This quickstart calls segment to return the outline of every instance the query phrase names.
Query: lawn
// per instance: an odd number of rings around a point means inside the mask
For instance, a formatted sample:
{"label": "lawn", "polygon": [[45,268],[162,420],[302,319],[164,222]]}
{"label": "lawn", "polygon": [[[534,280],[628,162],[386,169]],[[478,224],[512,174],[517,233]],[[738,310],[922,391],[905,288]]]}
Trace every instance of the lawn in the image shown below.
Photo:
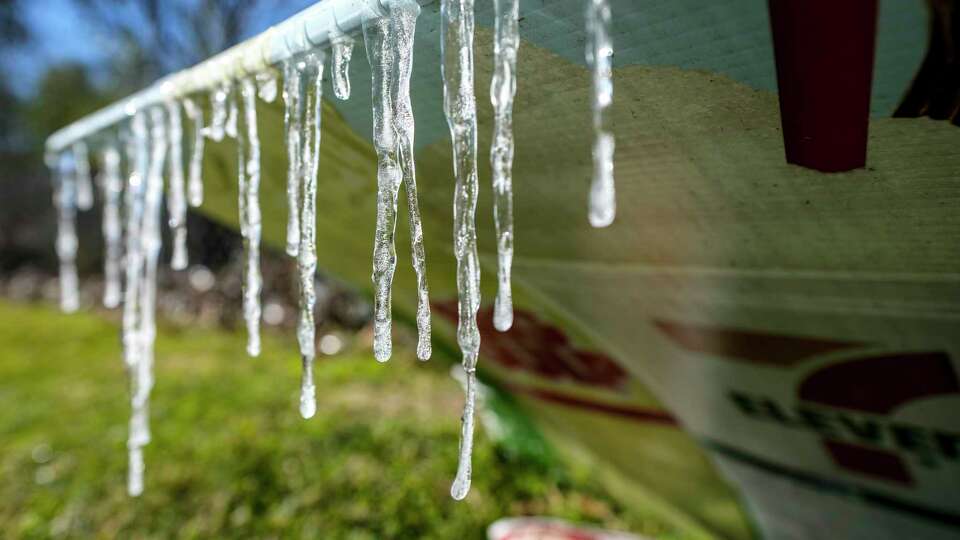
{"label": "lawn", "polygon": [[[116,322],[104,314],[61,315],[49,307],[0,302],[0,531],[16,538],[52,537],[221,538],[484,538],[487,525],[500,517],[529,513],[554,516],[616,528],[652,532],[649,520],[618,505],[591,477],[590,472],[561,464],[533,432],[494,441],[480,428],[475,455],[473,489],[465,502],[452,502],[447,492],[455,469],[462,393],[442,360],[420,363],[401,350],[385,365],[378,364],[368,351],[354,351],[320,361],[317,367],[318,413],[311,421],[302,420],[296,411],[300,368],[292,334],[265,334],[263,356],[253,360],[244,355],[244,336],[213,330],[161,327],[157,345],[157,374],[151,407],[153,442],[146,448],[146,492],[138,500],[127,497],[125,490],[128,401]],[[522,417],[507,412],[506,425],[522,425]]]}

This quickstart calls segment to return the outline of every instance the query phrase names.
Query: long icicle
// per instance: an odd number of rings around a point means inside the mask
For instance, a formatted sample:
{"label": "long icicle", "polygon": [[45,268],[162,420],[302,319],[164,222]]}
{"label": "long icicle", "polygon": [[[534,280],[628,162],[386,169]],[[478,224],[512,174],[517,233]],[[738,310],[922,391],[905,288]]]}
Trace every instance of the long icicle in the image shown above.
{"label": "long icicle", "polygon": [[477,163],[477,128],[473,49],[474,27],[474,0],[441,0],[441,20],[442,76],[444,88],[444,109],[452,138],[454,175],[456,179],[454,202],[454,248],[457,265],[458,305],[459,309],[457,339],[463,355],[462,364],[467,376],[467,389],[462,421],[461,443],[457,474],[451,488],[451,496],[458,500],[465,498],[470,488],[476,390],[476,370],[480,341],[476,318],[480,302],[480,270],[477,251],[475,218],[478,192]]}
{"label": "long icicle", "polygon": [[303,58],[303,70],[300,74],[304,81],[313,82],[313,94],[308,92],[301,95],[306,114],[302,127],[301,146],[302,154],[301,171],[302,177],[300,225],[300,244],[298,250],[298,269],[300,281],[300,315],[298,325],[298,341],[302,358],[302,373],[300,403],[300,412],[303,418],[311,418],[316,412],[315,386],[313,380],[313,366],[315,358],[315,331],[314,308],[316,299],[315,288],[315,277],[317,264],[316,247],[316,200],[320,145],[324,56],[321,51],[310,51]]}
{"label": "long icicle", "polygon": [[518,19],[519,0],[494,0],[495,16],[494,67],[490,95],[494,111],[494,130],[490,156],[494,197],[494,213],[497,238],[498,260],[498,289],[494,309],[494,327],[503,333],[511,328],[513,321],[513,311],[511,277],[514,238],[513,221],[512,168],[515,146],[513,132],[513,107],[517,84],[516,66],[519,43]]}
{"label": "long icicle", "polygon": [[205,141],[204,115],[202,110],[192,98],[184,98],[182,104],[187,116],[192,123],[193,129],[192,145],[189,165],[188,194],[190,207],[200,207],[203,202],[203,190],[202,169]]}
{"label": "long icicle", "polygon": [[125,195],[125,221],[124,234],[126,241],[126,250],[123,258],[125,269],[125,283],[122,322],[122,339],[125,365],[131,370],[138,363],[140,355],[139,322],[139,311],[138,307],[142,282],[143,253],[141,247],[141,237],[144,203],[144,194],[149,166],[149,137],[145,112],[139,112],[131,121],[126,143],[127,162],[130,168]]}
{"label": "long icicle", "polygon": [[335,37],[332,41],[332,84],[335,97],[340,100],[349,100],[351,89],[349,74],[349,68],[354,46],[354,40],[349,36],[343,35]]}
{"label": "long icicle", "polygon": [[244,313],[248,331],[248,340],[247,351],[250,356],[260,355],[260,325],[261,311],[260,298],[262,286],[262,280],[260,268],[261,214],[259,202],[260,168],[260,143],[258,131],[256,104],[257,89],[254,80],[250,78],[244,78],[240,83],[240,93],[242,98],[244,111],[245,136],[238,137],[238,147],[246,145],[247,149],[245,163],[241,160],[238,167],[245,168],[245,185],[240,195],[244,202],[241,215],[246,261],[244,274],[243,295]]}
{"label": "long icicle", "polygon": [[131,401],[133,412],[130,422],[128,449],[130,456],[128,491],[131,496],[139,496],[143,490],[143,474],[144,470],[142,448],[150,442],[149,415],[149,398],[153,383],[154,344],[156,335],[155,315],[157,284],[157,270],[161,245],[160,222],[161,204],[163,196],[163,172],[169,142],[167,138],[167,119],[162,108],[156,107],[150,110],[151,120],[151,150],[149,170],[147,175],[141,240],[144,259],[143,282],[140,290],[138,332],[140,355],[137,362],[133,367],[134,381]]}
{"label": "long icicle", "polygon": [[613,50],[610,35],[611,11],[608,0],[587,0],[586,15],[587,42],[586,49],[586,59],[592,70],[592,107],[595,138],[592,154],[594,167],[592,184],[590,189],[589,220],[593,227],[607,227],[614,221],[616,209],[614,173],[614,160],[615,138],[609,127],[608,110],[612,102],[613,89],[612,76],[612,60]]}
{"label": "long icicle", "polygon": [[298,255],[300,240],[300,223],[299,219],[302,160],[301,139],[304,110],[305,84],[302,73],[305,68],[302,57],[286,60],[283,65],[284,77],[283,96],[285,107],[284,118],[288,159],[288,169],[286,190],[288,211],[288,218],[286,228],[286,253],[294,258]]}
{"label": "long icicle", "polygon": [[122,191],[122,182],[120,170],[120,154],[114,146],[110,145],[101,152],[101,162],[100,185],[103,203],[102,232],[105,246],[104,269],[105,283],[103,301],[104,307],[113,308],[119,306],[121,298],[121,289],[120,268],[122,253],[122,236],[120,216],[120,199]]}
{"label": "long icicle", "polygon": [[83,211],[92,209],[94,202],[94,198],[87,145],[82,141],[78,141],[72,146],[72,150],[75,163],[76,191],[76,208]]}
{"label": "long icicle", "polygon": [[374,354],[378,362],[388,361],[392,353],[391,322],[392,282],[396,267],[395,233],[398,193],[403,178],[399,163],[397,136],[393,119],[392,92],[396,51],[390,39],[390,17],[379,17],[363,21],[363,31],[368,61],[371,67],[371,79],[373,118],[373,142],[378,158],[377,187],[377,209],[374,245],[372,278],[374,289]]}
{"label": "long icicle", "polygon": [[75,168],[65,154],[48,156],[47,160],[54,178],[53,201],[58,213],[58,224],[56,240],[56,251],[59,261],[60,304],[61,310],[68,313],[76,311],[79,305],[78,278],[75,260],[78,246],[76,230],[76,216],[77,188]]}
{"label": "long icicle", "polygon": [[175,270],[183,270],[188,266],[187,241],[187,206],[184,181],[183,154],[183,130],[180,103],[172,99],[165,105],[169,123],[168,135],[169,139],[169,149],[168,170],[169,180],[167,202],[167,208],[169,215],[168,224],[172,231],[173,239],[173,246],[171,260],[171,268]]}
{"label": "long icicle", "polygon": [[431,318],[426,268],[426,258],[418,199],[415,168],[414,143],[415,124],[410,95],[410,89],[415,31],[420,8],[414,0],[400,0],[391,4],[391,44],[395,50],[396,63],[392,88],[393,121],[399,149],[398,154],[404,188],[407,198],[411,245],[411,258],[417,278],[418,305],[416,318],[418,329],[417,357],[421,360],[428,360],[432,354],[431,335]]}

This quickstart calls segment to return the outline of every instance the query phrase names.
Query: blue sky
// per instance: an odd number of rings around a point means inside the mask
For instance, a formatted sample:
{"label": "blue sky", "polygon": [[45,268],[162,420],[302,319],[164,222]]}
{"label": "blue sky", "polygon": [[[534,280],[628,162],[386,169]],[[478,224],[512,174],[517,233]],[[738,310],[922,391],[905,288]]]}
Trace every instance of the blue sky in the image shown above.
{"label": "blue sky", "polygon": [[[16,92],[22,96],[32,92],[40,78],[49,66],[66,62],[92,63],[110,56],[111,49],[117,45],[98,30],[95,24],[85,18],[83,10],[77,8],[72,0],[37,0],[23,3],[24,17],[33,35],[33,40],[28,46],[20,47],[1,60],[11,75],[9,81]],[[254,16],[251,34],[256,34],[312,4],[316,0],[288,0],[280,3],[280,7],[269,10],[262,10]]]}

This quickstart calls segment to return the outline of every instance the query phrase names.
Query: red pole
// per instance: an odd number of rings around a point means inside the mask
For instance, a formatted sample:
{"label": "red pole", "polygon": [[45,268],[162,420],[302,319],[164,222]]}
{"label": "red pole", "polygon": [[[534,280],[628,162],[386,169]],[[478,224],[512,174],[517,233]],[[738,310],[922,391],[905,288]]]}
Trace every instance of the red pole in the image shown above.
{"label": "red pole", "polygon": [[877,15],[877,0],[768,0],[775,54],[783,135],[787,162],[826,172],[845,171],[865,166]]}

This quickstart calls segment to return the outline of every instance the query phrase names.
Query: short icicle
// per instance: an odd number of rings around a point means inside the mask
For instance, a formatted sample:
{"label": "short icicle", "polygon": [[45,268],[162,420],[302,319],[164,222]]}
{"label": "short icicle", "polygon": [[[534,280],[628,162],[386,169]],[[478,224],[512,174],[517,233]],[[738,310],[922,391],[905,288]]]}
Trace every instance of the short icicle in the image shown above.
{"label": "short icicle", "polygon": [[209,126],[204,129],[204,134],[218,143],[224,139],[229,115],[228,108],[228,101],[230,90],[229,83],[222,83],[215,88],[210,94],[211,108],[211,122]]}
{"label": "short icicle", "polygon": [[[246,152],[241,152],[240,168],[245,170],[245,174],[240,177],[246,181],[241,183],[241,192],[239,196],[243,202],[240,219],[244,242],[245,262],[243,289],[243,308],[248,331],[248,340],[247,351],[250,356],[259,356],[261,347],[260,340],[260,330],[261,308],[260,301],[262,282],[260,266],[261,220],[261,212],[259,203],[260,167],[260,156],[261,152],[257,121],[256,99],[257,91],[256,85],[251,78],[244,78],[240,83],[240,93],[243,101],[245,134],[238,137],[238,148],[246,145]],[[245,163],[242,157],[245,153],[246,157]]]}
{"label": "short icicle", "polygon": [[354,46],[354,40],[350,36],[342,35],[332,39],[332,83],[335,97],[340,100],[348,100],[350,97],[351,89],[349,73],[349,68]]}
{"label": "short icicle", "polygon": [[306,67],[302,57],[286,60],[283,65],[284,76],[283,97],[285,107],[284,116],[288,162],[287,184],[286,189],[288,212],[288,218],[286,228],[286,253],[293,258],[298,255],[300,240],[300,224],[299,220],[300,202],[300,186],[302,179],[302,158],[301,139],[306,89],[306,84],[302,74]]}
{"label": "short icicle", "polygon": [[205,142],[203,110],[199,107],[193,99],[185,98],[182,102],[183,108],[193,127],[193,133],[188,176],[188,195],[190,207],[200,207],[203,202],[203,191],[202,168]]}
{"label": "short icicle", "polygon": [[490,95],[494,111],[494,130],[490,156],[494,197],[494,213],[497,238],[498,262],[498,290],[494,307],[494,327],[503,333],[511,328],[513,321],[513,311],[511,277],[514,237],[513,222],[512,168],[515,146],[513,132],[513,107],[516,90],[516,66],[519,43],[518,19],[519,0],[494,0],[495,15],[494,66]]}
{"label": "short icicle", "polygon": [[225,83],[227,94],[227,116],[224,128],[225,135],[230,138],[236,139],[240,136],[239,127],[239,118],[240,116],[238,100],[236,96],[237,91],[234,82],[231,80]]}
{"label": "short icicle", "polygon": [[139,357],[132,369],[133,378],[131,402],[133,413],[131,417],[128,444],[130,459],[128,482],[128,491],[131,496],[139,496],[143,490],[143,474],[144,470],[142,449],[151,439],[149,424],[149,398],[153,383],[154,344],[156,335],[156,313],[157,271],[161,246],[160,218],[163,195],[163,174],[169,143],[167,136],[167,118],[162,108],[155,107],[150,110],[151,126],[151,154],[144,195],[143,220],[140,239],[143,253],[143,281],[140,289],[138,325]]}
{"label": "short icicle", "polygon": [[75,163],[76,187],[76,208],[84,211],[89,210],[93,207],[94,201],[93,187],[90,170],[88,149],[85,142],[80,141],[73,144],[72,151]]}
{"label": "short icicle", "polygon": [[259,98],[268,103],[272,103],[276,100],[278,93],[278,73],[272,69],[267,69],[256,74],[257,94]]}
{"label": "short icicle", "polygon": [[589,218],[591,225],[598,228],[608,226],[614,221],[616,209],[614,174],[614,160],[615,138],[609,127],[608,110],[612,102],[613,89],[612,76],[612,63],[613,49],[610,35],[611,15],[609,0],[586,0],[586,31],[587,35],[586,56],[587,63],[592,69],[592,108],[595,137],[592,154],[594,167],[592,184],[590,189]]}
{"label": "short icicle", "polygon": [[48,156],[48,163],[55,178],[54,184],[53,201],[58,213],[58,223],[56,241],[56,251],[59,261],[60,304],[61,310],[68,313],[75,312],[79,306],[78,278],[75,260],[78,247],[76,228],[77,183],[75,166],[66,154]]}
{"label": "short icicle", "polygon": [[474,0],[441,0],[441,43],[442,55],[441,68],[444,90],[444,110],[451,133],[454,171],[456,181],[454,199],[454,250],[457,261],[458,317],[457,339],[463,355],[462,364],[467,377],[466,400],[463,413],[460,451],[457,474],[451,488],[451,497],[461,501],[469,492],[471,480],[476,378],[476,366],[479,352],[480,338],[476,317],[480,302],[480,270],[477,251],[475,218],[478,192],[477,163],[477,126],[473,50],[474,28]]}
{"label": "short icicle", "polygon": [[410,98],[410,81],[415,28],[420,9],[415,1],[401,0],[390,3],[390,16],[363,21],[363,32],[372,75],[374,145],[378,155],[378,204],[373,264],[373,279],[375,292],[374,351],[378,361],[387,361],[392,353],[391,332],[392,282],[397,260],[394,238],[396,223],[399,188],[404,184],[409,212],[412,259],[418,282],[418,303],[417,314],[418,336],[417,357],[422,360],[429,359],[432,351],[430,311],[422,228],[417,193],[414,160],[414,118]]}
{"label": "short icicle", "polygon": [[302,63],[297,65],[304,83],[312,83],[313,91],[300,94],[305,116],[301,128],[301,191],[300,232],[298,252],[298,268],[300,283],[300,314],[297,332],[303,367],[301,384],[300,411],[303,418],[312,418],[316,411],[315,385],[313,379],[313,365],[315,358],[315,328],[314,309],[316,300],[315,277],[317,264],[316,245],[316,200],[320,145],[324,55],[319,51],[311,51],[302,56]]}
{"label": "short icicle", "polygon": [[172,231],[173,245],[171,260],[171,268],[175,270],[183,270],[188,266],[187,243],[187,208],[183,162],[183,129],[180,103],[176,101],[168,101],[165,106],[169,122],[168,134],[169,142],[167,211],[169,215],[168,224]]}
{"label": "short icicle", "polygon": [[120,267],[122,256],[122,238],[120,208],[120,199],[122,191],[122,181],[120,169],[120,154],[115,146],[109,145],[101,153],[101,169],[99,180],[103,203],[102,232],[104,240],[104,274],[105,284],[103,300],[104,307],[114,308],[120,305],[121,297],[121,286]]}

